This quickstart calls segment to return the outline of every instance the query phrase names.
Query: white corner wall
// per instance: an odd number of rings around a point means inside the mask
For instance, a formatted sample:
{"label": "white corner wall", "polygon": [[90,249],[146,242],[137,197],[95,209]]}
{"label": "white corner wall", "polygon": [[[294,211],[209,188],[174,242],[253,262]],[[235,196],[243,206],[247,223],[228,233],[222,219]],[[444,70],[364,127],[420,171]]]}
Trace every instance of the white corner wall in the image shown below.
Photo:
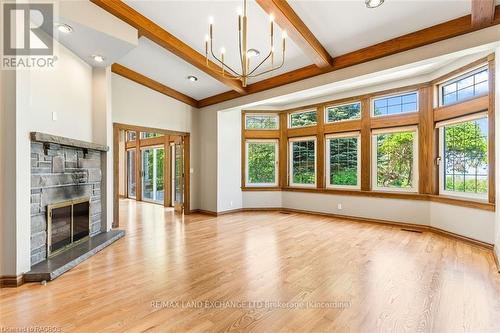
{"label": "white corner wall", "polygon": [[[191,134],[190,157],[192,173],[191,174],[191,191],[190,193],[191,209],[195,209],[199,208],[199,177],[205,172],[199,167],[200,155],[200,141],[197,121],[199,111],[195,108],[115,74],[112,74],[111,78],[112,102],[112,122],[130,125],[142,126],[182,132],[186,132]],[[212,175],[212,179],[217,178]]]}
{"label": "white corner wall", "polygon": [[220,212],[242,208],[242,192],[240,187],[233,185],[241,183],[241,112],[239,109],[231,111],[222,111],[217,113],[217,137],[217,159],[218,163],[217,174],[217,207],[217,211]]}

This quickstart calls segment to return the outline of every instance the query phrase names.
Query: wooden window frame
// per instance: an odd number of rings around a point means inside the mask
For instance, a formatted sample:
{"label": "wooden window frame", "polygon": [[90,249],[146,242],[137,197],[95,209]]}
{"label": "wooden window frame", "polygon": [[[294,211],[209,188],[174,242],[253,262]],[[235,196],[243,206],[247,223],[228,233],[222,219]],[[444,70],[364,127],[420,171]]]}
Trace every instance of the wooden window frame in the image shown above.
{"label": "wooden window frame", "polygon": [[[338,189],[361,190],[361,133],[358,131],[356,132],[334,133],[325,135],[325,188]],[[330,139],[338,139],[341,138],[357,138],[357,185],[336,185],[330,183],[330,145],[328,144]]]}
{"label": "wooden window frame", "polygon": [[[416,114],[420,111],[419,95],[419,91],[416,89],[410,89],[408,90],[403,90],[392,93],[373,96],[370,101],[370,111],[371,117],[376,118],[381,118],[385,117],[405,115],[412,114]],[[410,94],[414,93],[416,94],[416,111],[402,112],[395,114],[375,115],[375,101],[380,99],[384,99],[394,97]]]}
{"label": "wooden window frame", "polygon": [[[318,114],[318,110],[315,108],[310,107],[306,108],[303,108],[299,110],[296,110],[288,112],[287,117],[288,118],[287,125],[288,129],[293,129],[310,128],[317,127],[317,126],[319,122],[320,115]],[[313,112],[317,113],[316,114],[316,124],[307,125],[299,126],[292,126],[291,121],[292,115],[296,114],[307,113],[311,113]]]}
{"label": "wooden window frame", "polygon": [[[267,188],[271,187],[271,188],[279,186],[279,156],[279,147],[280,149],[279,139],[245,139],[245,159],[246,163],[245,168],[245,187]],[[248,178],[249,174],[248,155],[248,147],[249,143],[274,144],[275,150],[275,183],[250,183]]]}
{"label": "wooden window frame", "polygon": [[460,100],[454,103],[450,103],[445,105],[443,102],[443,86],[456,82],[460,81],[462,79],[467,77],[472,76],[486,69],[489,73],[488,63],[484,63],[473,67],[461,73],[455,75],[437,83],[437,106],[440,107],[451,106],[457,104],[463,103],[480,97],[487,96],[489,93],[474,96],[466,99]]}
{"label": "wooden window frame", "polygon": [[[243,191],[284,191],[305,192],[414,200],[425,200],[491,211],[495,211],[495,143],[494,106],[495,100],[494,53],[430,81],[402,87],[313,104],[285,110],[244,110],[242,120],[241,187]],[[439,154],[439,130],[434,126],[439,122],[475,113],[487,110],[489,132],[488,145],[489,177],[487,202],[473,199],[439,194],[439,173],[437,161]],[[380,191],[372,189],[372,131],[376,130],[410,126],[417,126],[418,158],[418,175],[417,192],[393,191]],[[326,135],[359,131],[360,135],[360,146],[361,170],[360,189],[352,189],[334,188],[327,186],[326,159]],[[246,139],[277,139],[279,143],[279,185],[275,187],[247,187],[245,181],[246,173],[245,154],[245,143]],[[488,64],[489,84],[489,95],[477,97],[451,105],[439,106],[438,90],[440,84]],[[316,136],[316,187],[290,186],[290,139]],[[397,95],[417,91],[417,112],[406,112],[401,114],[372,116],[373,100],[380,97]],[[244,113],[260,113],[261,112],[278,114],[280,119],[279,130],[245,130]],[[361,101],[361,119],[342,120],[337,122],[327,123],[326,107],[349,104]],[[317,113],[317,125],[289,128],[290,113],[310,111],[314,109]]]}
{"label": "wooden window frame", "polygon": [[[488,191],[485,195],[471,193],[452,191],[447,191],[444,186],[445,185],[444,180],[444,128],[448,126],[485,118],[489,121],[487,112],[480,112],[475,114],[460,117],[444,121],[436,124],[436,128],[438,129],[439,133],[439,158],[440,156],[439,165],[439,195],[454,197],[467,200],[467,199],[488,202],[490,188],[489,179],[488,182]],[[488,154],[490,148],[488,143]],[[490,175],[488,170],[488,180]]]}
{"label": "wooden window frame", "polygon": [[[295,188],[316,188],[318,183],[318,141],[316,136],[310,136],[306,137],[296,137],[288,139],[288,149],[289,153],[288,170],[289,170],[288,175],[289,186]],[[306,141],[314,141],[314,167],[315,171],[314,180],[315,180],[313,184],[297,184],[293,182],[293,142],[303,142]]]}
{"label": "wooden window frame", "polygon": [[[249,113],[244,113],[244,120],[243,118],[244,129],[250,131],[276,131],[280,130],[280,122],[279,113],[277,112],[273,113],[267,112],[247,112]],[[249,116],[271,116],[276,117],[277,122],[277,127],[275,128],[247,128],[247,124],[246,119]]]}
{"label": "wooden window frame", "polygon": [[[371,165],[372,169],[371,168],[372,189],[373,191],[390,192],[397,192],[418,193],[419,189],[419,151],[418,126],[406,126],[404,127],[394,127],[383,129],[372,130],[372,155],[373,157]],[[382,187],[378,186],[377,177],[378,166],[377,162],[378,152],[377,140],[376,139],[378,135],[400,133],[403,132],[414,132],[413,143],[413,178],[412,180],[413,186],[410,188]]]}
{"label": "wooden window frame", "polygon": [[[342,122],[351,121],[357,121],[361,120],[362,114],[362,104],[363,104],[361,100],[353,100],[353,101],[341,103],[333,104],[329,104],[325,106],[324,111],[324,123],[327,124],[337,124]],[[334,121],[329,121],[328,118],[328,108],[332,108],[344,106],[348,105],[352,105],[354,104],[359,104],[360,106],[360,113],[358,118],[345,119]]]}

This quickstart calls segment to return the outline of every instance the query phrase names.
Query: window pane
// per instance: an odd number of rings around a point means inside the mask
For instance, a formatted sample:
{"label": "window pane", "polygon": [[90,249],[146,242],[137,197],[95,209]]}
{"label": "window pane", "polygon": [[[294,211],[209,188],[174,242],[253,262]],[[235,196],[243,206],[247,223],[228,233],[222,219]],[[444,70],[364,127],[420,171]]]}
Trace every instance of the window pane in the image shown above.
{"label": "window pane", "polygon": [[162,136],[162,134],[150,132],[141,132],[140,135],[141,139],[152,138]]}
{"label": "window pane", "polygon": [[413,131],[401,132],[376,135],[377,151],[377,186],[389,188],[411,188],[415,186],[413,183],[413,169],[414,140],[415,134]]}
{"label": "window pane", "polygon": [[374,115],[378,116],[381,115],[389,115],[402,113],[409,112],[417,112],[417,92],[412,92],[414,93],[402,94],[404,95],[385,97],[379,98],[374,100]]}
{"label": "window pane", "polygon": [[248,174],[247,178],[248,184],[276,184],[276,143],[272,142],[249,142],[247,147],[248,151]]}
{"label": "window pane", "polygon": [[246,128],[249,129],[277,129],[278,127],[278,116],[276,115],[246,115]]}
{"label": "window pane", "polygon": [[292,184],[315,184],[315,140],[309,140],[307,141],[298,141],[292,142]]}
{"label": "window pane", "polygon": [[442,85],[442,105],[447,105],[458,102],[473,98],[473,97],[483,95],[488,92],[488,69],[484,68],[478,72],[477,71],[463,77],[455,79],[451,82],[446,83]]}
{"label": "window pane", "polygon": [[488,122],[486,117],[481,119],[444,127],[444,190],[449,191],[471,193],[486,194],[488,189]]}
{"label": "window pane", "polygon": [[330,122],[353,119],[359,119],[361,110],[361,103],[360,102],[344,105],[329,107],[327,109],[327,121]]}
{"label": "window pane", "polygon": [[314,125],[317,123],[317,116],[316,111],[309,111],[305,112],[295,113],[290,114],[290,123],[291,127],[298,127]]}
{"label": "window pane", "polygon": [[134,131],[128,131],[126,132],[127,134],[127,141],[135,141],[136,137],[136,132]]}
{"label": "window pane", "polygon": [[352,186],[358,186],[358,137],[351,137],[349,138],[334,138],[328,139],[329,143],[329,152],[330,174],[329,176],[331,185]]}

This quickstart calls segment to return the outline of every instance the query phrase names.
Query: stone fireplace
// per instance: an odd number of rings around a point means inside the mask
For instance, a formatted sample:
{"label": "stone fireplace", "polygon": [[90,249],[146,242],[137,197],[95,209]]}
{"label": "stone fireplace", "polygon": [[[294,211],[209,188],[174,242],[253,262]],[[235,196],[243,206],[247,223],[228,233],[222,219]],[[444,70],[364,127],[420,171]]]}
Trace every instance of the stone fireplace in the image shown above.
{"label": "stone fireplace", "polygon": [[32,133],[31,152],[31,262],[32,266],[70,247],[79,241],[88,237],[92,237],[106,230],[103,216],[104,212],[101,197],[103,166],[103,159],[107,151],[107,147],[95,144],[39,133]]}

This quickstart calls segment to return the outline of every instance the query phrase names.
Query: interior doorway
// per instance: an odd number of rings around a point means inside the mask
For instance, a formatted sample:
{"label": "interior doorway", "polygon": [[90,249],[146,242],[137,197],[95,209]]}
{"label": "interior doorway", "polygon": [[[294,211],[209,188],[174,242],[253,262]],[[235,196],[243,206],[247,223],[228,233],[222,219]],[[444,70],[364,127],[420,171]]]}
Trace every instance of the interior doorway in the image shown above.
{"label": "interior doorway", "polygon": [[177,132],[160,129],[114,123],[114,187],[115,191],[114,202],[114,227],[118,227],[119,215],[118,205],[120,197],[157,204],[174,208],[176,213],[185,214],[190,214],[189,197],[189,174],[190,170],[189,151],[189,133]]}

